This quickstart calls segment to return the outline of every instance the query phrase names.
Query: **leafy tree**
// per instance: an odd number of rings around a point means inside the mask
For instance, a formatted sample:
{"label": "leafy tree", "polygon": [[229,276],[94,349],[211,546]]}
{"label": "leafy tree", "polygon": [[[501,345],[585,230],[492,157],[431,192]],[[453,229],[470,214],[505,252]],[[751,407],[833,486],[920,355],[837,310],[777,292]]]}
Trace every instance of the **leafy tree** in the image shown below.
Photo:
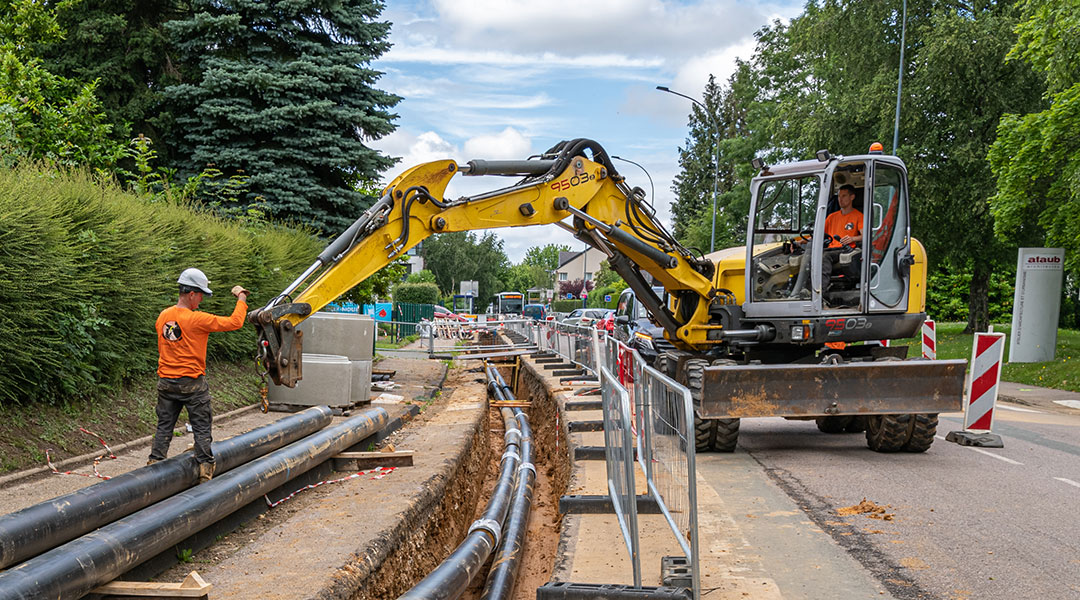
{"label": "leafy tree", "polygon": [[523,293],[527,290],[535,287],[535,280],[533,271],[533,267],[525,264],[520,264],[509,267],[504,281],[506,289],[512,291],[519,291]]}
{"label": "leafy tree", "polygon": [[[990,171],[984,159],[1001,114],[1037,104],[1041,85],[1030,69],[1003,61],[1015,38],[1016,11],[1013,1],[943,2],[935,0],[908,1],[908,26],[900,148],[896,151],[909,165],[915,235],[925,242],[934,264],[973,271],[968,296],[969,328],[984,329],[988,321],[987,302],[990,270],[1007,262],[1001,245],[993,243],[993,226],[986,203],[993,190]],[[827,0],[807,4],[805,13],[786,25],[778,22],[759,33],[754,69],[759,86],[758,104],[767,106],[750,118],[751,131],[764,126],[769,142],[760,146],[760,154],[770,160],[809,158],[817,148],[845,154],[863,153],[871,142],[891,139],[899,57],[900,23],[898,7],[892,4]]]}
{"label": "leafy tree", "polygon": [[970,270],[967,332],[985,330],[989,324],[991,273],[1007,268],[1013,261],[1011,250],[994,237],[994,221],[988,201],[994,192],[994,179],[986,157],[1004,113],[1037,109],[1041,104],[1042,82],[1026,63],[1004,60],[1016,38],[1017,11],[1012,1],[978,5],[974,11],[938,9],[911,32],[920,42],[912,63],[910,90],[933,90],[911,95],[906,139],[901,148],[911,173],[914,224],[918,225],[917,236],[925,242],[932,258],[952,270]]}
{"label": "leafy tree", "polygon": [[[1025,61],[1046,75],[1048,107],[1038,112],[1004,115],[997,130],[997,138],[989,152],[989,160],[996,179],[996,192],[991,201],[997,235],[1000,239],[1026,244],[1072,247],[1080,236],[1080,109],[1080,13],[1080,1],[1029,0],[1022,4],[1022,18],[1016,29],[1020,37],[1009,54],[1010,61]],[[1080,271],[1080,259],[1074,251],[1066,254],[1066,269],[1075,277]]]}
{"label": "leafy tree", "polygon": [[476,311],[483,311],[492,294],[505,290],[509,261],[503,249],[503,242],[494,234],[489,232],[478,238],[474,232],[454,232],[430,237],[423,243],[422,254],[426,265],[434,275],[439,289],[447,296],[457,293],[461,281],[476,280],[479,286]]}
{"label": "leafy tree", "polygon": [[58,76],[48,70],[32,51],[37,40],[59,40],[64,36],[52,10],[40,3],[29,0],[0,1],[0,164],[7,166],[26,160],[41,160],[67,166],[77,165],[109,169],[122,154],[122,146],[113,140],[100,103],[96,96],[96,82],[81,82]]}
{"label": "leafy tree", "polygon": [[575,298],[580,298],[583,289],[590,292],[595,286],[593,281],[584,281],[580,278],[574,280],[560,281],[558,287],[558,292],[560,297],[565,298],[567,294],[573,294]]}
{"label": "leafy tree", "polygon": [[164,23],[178,14],[183,3],[167,0],[96,0],[51,2],[56,8],[57,21],[67,34],[62,39],[38,40],[37,47],[49,70],[59,75],[84,82],[97,81],[97,95],[101,100],[107,119],[118,137],[127,138],[142,134],[156,141],[163,157],[171,157],[168,126],[172,116],[160,106],[164,86],[176,82],[186,68],[170,48],[164,32]]}
{"label": "leafy tree", "polygon": [[424,270],[409,274],[406,280],[407,283],[435,283],[435,276],[429,269],[422,269]]}
{"label": "leafy tree", "polygon": [[[758,88],[755,82],[756,74],[749,63],[741,62],[725,87],[717,86],[712,76],[705,90],[705,104],[711,110],[708,117],[695,103],[690,118],[690,132],[686,148],[680,148],[680,171],[672,184],[678,200],[672,206],[675,236],[687,246],[707,253],[714,239],[716,249],[742,244],[749,206],[749,183],[754,174],[750,162],[764,142],[752,126],[753,116],[760,111],[762,105],[755,102]],[[713,195],[712,182],[717,173],[717,163],[719,167],[716,204],[716,230],[714,235],[712,211]],[[719,126],[721,139],[717,142],[712,122]],[[719,158],[714,155],[719,143]]]}
{"label": "leafy tree", "polygon": [[394,162],[366,146],[365,141],[391,133],[393,115],[388,111],[401,99],[373,87],[380,74],[368,64],[388,49],[389,23],[377,21],[383,5],[375,0],[345,0],[329,3],[312,0],[253,2],[242,0],[193,0],[183,16],[164,25],[180,59],[195,75],[165,89],[165,106],[174,115],[177,144],[176,165],[182,174],[194,173],[211,163],[227,175],[246,172],[250,190],[242,202],[262,197],[274,217],[308,223],[327,232],[340,231],[356,218],[371,199],[356,189]]}
{"label": "leafy tree", "polygon": [[549,244],[542,246],[533,246],[528,249],[521,263],[530,266],[538,266],[550,272],[558,268],[559,264],[559,253],[570,251],[570,247],[564,244]]}

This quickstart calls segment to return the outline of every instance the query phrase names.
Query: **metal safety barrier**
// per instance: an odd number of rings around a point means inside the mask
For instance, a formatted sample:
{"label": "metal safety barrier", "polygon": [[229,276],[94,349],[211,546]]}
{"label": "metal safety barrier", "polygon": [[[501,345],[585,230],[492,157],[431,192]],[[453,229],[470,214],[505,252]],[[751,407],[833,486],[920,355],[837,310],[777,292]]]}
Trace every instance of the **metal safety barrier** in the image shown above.
{"label": "metal safety barrier", "polygon": [[[626,428],[632,435],[631,458],[633,446],[637,448],[638,464],[645,475],[647,494],[656,502],[690,565],[694,599],[700,598],[700,562],[699,558],[694,411],[689,389],[647,364],[636,351],[609,336],[605,341],[602,372],[612,379],[612,385],[602,378],[602,394],[625,394],[629,413],[622,422],[613,422],[613,426],[627,424]],[[620,466],[625,458],[625,442],[607,440],[608,473],[612,473],[614,459]],[[636,528],[623,532],[628,548],[637,540]],[[618,507],[617,494],[626,494],[625,490],[610,491],[612,503]],[[605,432],[608,426],[608,399],[604,396]],[[631,462],[630,494],[634,494]],[[632,559],[637,560],[636,554],[631,550]]]}
{"label": "metal safety barrier", "polygon": [[600,368],[607,481],[609,495],[632,562],[634,586],[641,587],[640,545],[638,532],[637,503],[634,476],[634,438],[629,396],[626,390],[607,368]]}
{"label": "metal safety barrier", "polygon": [[603,342],[608,338],[607,334],[589,326],[583,326],[554,322],[541,322],[537,330],[538,346],[539,350],[553,353],[588,372],[591,378],[598,380],[601,366]]}

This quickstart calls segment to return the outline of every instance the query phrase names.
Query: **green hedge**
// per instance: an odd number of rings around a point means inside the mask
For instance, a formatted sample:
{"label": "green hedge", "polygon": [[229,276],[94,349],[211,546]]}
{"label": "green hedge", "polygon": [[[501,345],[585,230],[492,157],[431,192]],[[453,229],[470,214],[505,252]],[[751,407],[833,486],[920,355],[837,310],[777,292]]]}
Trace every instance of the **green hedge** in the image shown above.
{"label": "green hedge", "polygon": [[[203,301],[201,309],[220,314],[230,313],[235,302],[228,290],[237,283],[251,289],[253,305],[275,295],[310,262],[323,244],[307,233],[266,224],[230,222],[189,207],[140,199],[112,185],[97,183],[90,175],[22,167],[0,173],[0,340],[4,366],[0,373],[0,401],[66,401],[117,386],[126,376],[153,371],[157,358],[154,323],[160,310],[176,302],[178,274],[186,267],[197,267],[206,272],[216,293]],[[232,359],[254,355],[254,332],[246,326],[241,333],[210,335],[209,356]]]}
{"label": "green hedge", "polygon": [[433,283],[421,282],[423,283],[401,283],[394,287],[392,294],[395,302],[400,302],[418,304],[435,304],[439,302],[440,296],[439,288]]}
{"label": "green hedge", "polygon": [[582,300],[578,299],[570,300],[565,299],[561,300],[554,300],[552,303],[552,309],[556,312],[569,312],[582,307]]}

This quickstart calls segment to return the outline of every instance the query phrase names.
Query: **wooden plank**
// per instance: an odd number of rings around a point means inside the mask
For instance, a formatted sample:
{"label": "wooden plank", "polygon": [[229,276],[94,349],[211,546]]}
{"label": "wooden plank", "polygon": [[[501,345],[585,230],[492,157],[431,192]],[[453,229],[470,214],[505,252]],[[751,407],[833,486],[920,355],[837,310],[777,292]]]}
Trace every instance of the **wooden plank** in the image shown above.
{"label": "wooden plank", "polygon": [[527,401],[493,401],[489,403],[491,407],[502,408],[502,407],[515,408],[524,408],[531,407],[531,402]]}
{"label": "wooden plank", "polygon": [[404,451],[384,452],[342,452],[333,457],[336,470],[345,470],[336,468],[342,461],[354,461],[357,469],[362,470],[379,466],[388,467],[394,467],[413,466],[414,451],[410,450],[402,450]]}
{"label": "wooden plank", "polygon": [[213,585],[207,582],[193,570],[182,583],[112,581],[96,588],[90,593],[114,596],[132,596],[162,598],[198,598],[207,596]]}

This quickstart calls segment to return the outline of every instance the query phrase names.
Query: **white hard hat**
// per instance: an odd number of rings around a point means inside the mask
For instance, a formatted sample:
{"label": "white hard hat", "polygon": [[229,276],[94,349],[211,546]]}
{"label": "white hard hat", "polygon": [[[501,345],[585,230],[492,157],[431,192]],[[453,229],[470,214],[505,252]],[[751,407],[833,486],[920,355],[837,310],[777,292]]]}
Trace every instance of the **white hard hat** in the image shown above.
{"label": "white hard hat", "polygon": [[200,270],[196,268],[188,268],[183,271],[177,281],[180,284],[196,288],[200,290],[207,295],[212,295],[212,292],[209,288],[209,281],[206,275]]}

